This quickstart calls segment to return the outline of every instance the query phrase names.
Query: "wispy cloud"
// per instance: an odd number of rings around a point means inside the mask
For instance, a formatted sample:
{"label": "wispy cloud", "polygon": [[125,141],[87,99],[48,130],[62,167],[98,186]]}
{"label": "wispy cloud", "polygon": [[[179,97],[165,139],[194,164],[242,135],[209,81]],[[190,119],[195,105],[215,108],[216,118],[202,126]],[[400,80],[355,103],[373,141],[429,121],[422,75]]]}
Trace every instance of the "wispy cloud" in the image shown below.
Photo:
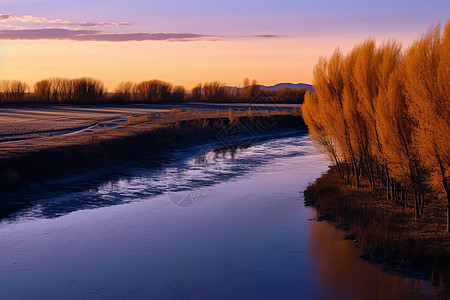
{"label": "wispy cloud", "polygon": [[258,35],[254,35],[251,37],[260,38],[276,38],[285,37],[284,35],[280,35],[264,34],[256,34]]}
{"label": "wispy cloud", "polygon": [[101,22],[97,23],[93,22],[81,22],[79,23],[71,23],[71,25],[76,26],[87,27],[106,26],[126,26],[131,25],[127,22],[114,22],[110,23],[106,22]]}
{"label": "wispy cloud", "polygon": [[16,22],[25,23],[30,23],[47,24],[68,26],[85,27],[113,26],[126,26],[130,24],[127,22],[71,22],[66,20],[58,19],[48,19],[43,17],[39,17],[28,15],[20,16],[16,16],[9,14],[0,14],[0,23]]}
{"label": "wispy cloud", "polygon": [[102,41],[115,42],[138,41],[184,41],[207,40],[214,39],[214,36],[189,33],[107,33],[99,31],[89,30],[75,30],[55,28],[48,28],[44,29],[30,29],[8,30],[0,30],[0,40],[39,40],[44,39],[63,40],[86,41]]}

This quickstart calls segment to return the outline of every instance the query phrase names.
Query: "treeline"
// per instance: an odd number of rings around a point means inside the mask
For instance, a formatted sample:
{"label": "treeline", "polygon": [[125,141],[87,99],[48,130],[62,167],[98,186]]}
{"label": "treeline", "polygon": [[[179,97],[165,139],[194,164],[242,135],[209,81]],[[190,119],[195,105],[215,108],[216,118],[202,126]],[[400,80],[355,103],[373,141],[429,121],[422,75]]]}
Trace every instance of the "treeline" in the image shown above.
{"label": "treeline", "polygon": [[404,51],[398,42],[388,42],[378,46],[370,39],[355,47],[344,56],[338,48],[330,58],[321,58],[314,69],[314,94],[307,93],[302,109],[304,119],[309,128],[311,137],[320,148],[329,154],[340,174],[349,183],[360,186],[362,177],[367,178],[372,189],[381,191],[385,189],[387,197],[396,203],[407,205],[410,198],[413,203],[416,219],[423,213],[425,203],[436,200],[441,207],[447,205],[447,231],[450,231],[450,192],[449,188],[450,164],[450,22],[447,22],[442,32],[440,26],[431,29]]}
{"label": "treeline", "polygon": [[164,103],[199,102],[247,102],[258,101],[263,95],[264,101],[279,103],[302,103],[307,89],[287,88],[283,87],[276,90],[261,89],[254,79],[250,85],[250,80],[245,78],[243,88],[230,87],[218,81],[208,82],[203,84],[199,84],[189,92],[182,86],[175,86],[171,83],[158,80],[143,81],[139,83],[127,82],[122,82],[114,89],[113,93],[108,93],[103,84],[100,80],[86,77],[75,79],[60,78],[56,77],[35,82],[32,92],[29,85],[18,80],[8,81],[0,81],[0,104],[53,103],[95,104],[100,103]]}
{"label": "treeline", "polygon": [[[188,97],[189,101],[221,102],[239,102],[268,101],[276,103],[303,103],[305,94],[307,90],[306,88],[293,88],[281,87],[275,90],[271,90],[266,88],[260,88],[256,80],[252,80],[252,83],[248,78],[244,79],[242,88],[236,87],[230,87],[218,81],[203,83],[205,84],[199,84],[192,89],[191,93]],[[262,101],[261,98],[265,98]]]}
{"label": "treeline", "polygon": [[3,102],[21,102],[25,99],[25,95],[30,89],[29,85],[23,82],[16,80],[9,81],[5,80],[1,80],[0,83],[0,101]]}
{"label": "treeline", "polygon": [[305,95],[308,90],[307,88],[296,88],[280,87],[275,90],[271,90],[264,88],[261,89],[265,94],[269,96],[272,101],[276,103],[303,103]]}
{"label": "treeline", "polygon": [[128,102],[132,101],[148,103],[157,103],[180,102],[184,102],[185,100],[186,91],[184,87],[180,86],[174,86],[170,83],[158,80],[151,80],[147,81],[144,81],[140,83],[124,82],[120,83],[111,98],[117,102]]}
{"label": "treeline", "polygon": [[85,77],[77,79],[54,78],[38,81],[34,86],[34,93],[31,93],[30,87],[27,83],[16,80],[9,81],[5,80],[0,81],[0,103],[14,104],[19,103],[70,103],[74,102],[81,103],[90,103],[95,102],[103,98],[106,93],[103,83],[99,80]]}
{"label": "treeline", "polygon": [[102,98],[106,92],[103,83],[99,80],[85,77],[85,78],[74,79],[54,78],[40,81],[35,84],[34,89],[35,95],[41,100],[48,102],[62,102],[64,103],[71,102],[90,103]]}

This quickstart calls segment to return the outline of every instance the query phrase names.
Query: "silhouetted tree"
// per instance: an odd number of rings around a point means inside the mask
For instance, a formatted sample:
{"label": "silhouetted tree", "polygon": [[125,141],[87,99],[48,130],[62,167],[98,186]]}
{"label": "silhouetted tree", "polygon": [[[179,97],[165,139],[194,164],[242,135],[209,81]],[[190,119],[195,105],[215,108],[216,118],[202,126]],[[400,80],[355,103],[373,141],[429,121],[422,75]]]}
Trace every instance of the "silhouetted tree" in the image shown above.
{"label": "silhouetted tree", "polygon": [[136,89],[137,97],[146,102],[151,103],[170,101],[172,86],[172,84],[158,80],[151,80],[149,81],[144,81],[136,85]]}
{"label": "silhouetted tree", "polygon": [[4,80],[0,81],[0,99],[3,99],[3,101],[18,102],[23,102],[25,95],[25,93],[29,92],[30,88],[28,84],[27,83],[16,80],[9,81],[7,80]]}
{"label": "silhouetted tree", "polygon": [[96,101],[100,100],[105,92],[103,84],[100,80],[99,80],[86,77],[82,78],[73,80],[73,99],[78,102],[82,102],[87,103]]}
{"label": "silhouetted tree", "polygon": [[130,101],[133,95],[134,91],[134,85],[132,82],[129,81],[125,82],[120,82],[114,91],[116,95],[125,101]]}
{"label": "silhouetted tree", "polygon": [[172,90],[172,101],[175,102],[183,102],[185,97],[186,91],[184,87],[182,86],[174,86]]}
{"label": "silhouetted tree", "polygon": [[41,99],[46,101],[50,101],[51,93],[52,89],[52,85],[50,80],[42,80],[40,81],[35,83],[34,90],[35,94],[41,98]]}
{"label": "silhouetted tree", "polygon": [[202,98],[202,84],[200,83],[195,87],[193,88],[191,92],[192,96],[192,99],[195,100],[201,100]]}

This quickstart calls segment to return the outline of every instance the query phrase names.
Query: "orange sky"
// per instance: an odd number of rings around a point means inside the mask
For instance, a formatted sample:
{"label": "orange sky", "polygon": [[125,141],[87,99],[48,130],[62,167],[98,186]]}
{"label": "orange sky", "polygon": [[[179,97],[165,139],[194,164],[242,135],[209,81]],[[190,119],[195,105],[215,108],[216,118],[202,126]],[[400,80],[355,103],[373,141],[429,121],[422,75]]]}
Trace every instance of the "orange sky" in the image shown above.
{"label": "orange sky", "polygon": [[245,39],[222,41],[173,42],[148,41],[120,43],[114,42],[86,42],[50,40],[28,41],[2,41],[2,62],[1,77],[24,80],[31,84],[38,80],[54,76],[67,77],[75,77],[88,76],[102,79],[107,87],[111,90],[121,81],[139,81],[151,79],[165,80],[190,88],[201,82],[218,80],[231,85],[240,85],[245,77],[253,78],[264,84],[274,84],[280,82],[311,82],[311,62],[317,58],[317,52],[310,47],[305,47],[305,43],[311,44],[311,41],[303,41],[286,38],[268,39],[249,42]]}
{"label": "orange sky", "polygon": [[216,41],[177,42],[155,41],[138,41],[122,43],[114,42],[87,42],[56,40],[28,40],[0,41],[1,53],[1,61],[0,78],[5,79],[19,79],[33,85],[36,81],[54,76],[72,78],[86,76],[101,79],[111,92],[121,80],[137,82],[152,79],[160,79],[190,88],[201,82],[218,80],[228,85],[241,85],[244,78],[256,79],[261,84],[270,85],[282,82],[297,82],[311,83],[313,65],[321,55],[328,56],[339,44],[343,50],[349,49],[355,44],[351,38],[347,40],[332,38],[324,40],[313,38],[302,39],[285,37],[255,40],[250,41],[246,38]]}

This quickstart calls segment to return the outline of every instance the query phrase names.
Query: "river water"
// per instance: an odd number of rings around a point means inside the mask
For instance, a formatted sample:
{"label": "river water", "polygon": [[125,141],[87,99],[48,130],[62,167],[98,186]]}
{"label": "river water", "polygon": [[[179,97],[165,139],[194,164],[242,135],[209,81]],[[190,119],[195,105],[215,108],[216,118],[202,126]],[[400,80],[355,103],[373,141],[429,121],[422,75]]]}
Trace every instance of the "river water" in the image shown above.
{"label": "river water", "polygon": [[358,258],[358,250],[352,247],[352,242],[344,239],[345,234],[329,223],[313,221],[315,214],[313,209],[304,207],[302,190],[329,168],[327,158],[315,151],[307,135],[296,135],[255,142],[248,147],[217,150],[210,146],[189,147],[175,151],[165,157],[165,163],[154,167],[130,166],[124,174],[86,184],[55,183],[53,188],[40,193],[24,193],[23,198],[32,197],[32,205],[0,221],[0,298],[5,299],[417,299],[431,298],[435,292],[428,281],[404,277],[382,269]]}

